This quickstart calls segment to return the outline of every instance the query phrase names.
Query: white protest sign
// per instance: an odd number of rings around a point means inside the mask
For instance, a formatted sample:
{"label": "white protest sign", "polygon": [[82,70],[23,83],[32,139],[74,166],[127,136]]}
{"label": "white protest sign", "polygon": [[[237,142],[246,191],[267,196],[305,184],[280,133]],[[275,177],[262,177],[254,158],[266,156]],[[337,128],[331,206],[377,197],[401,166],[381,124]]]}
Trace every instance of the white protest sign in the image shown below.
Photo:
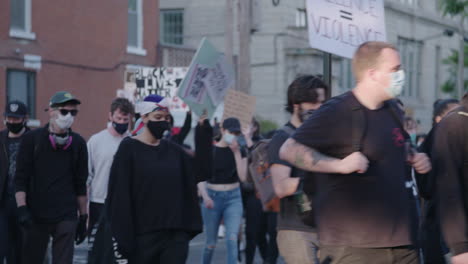
{"label": "white protest sign", "polygon": [[225,58],[225,56],[220,56],[214,66],[210,69],[208,73],[207,84],[207,90],[210,97],[214,104],[214,105],[218,105],[222,102],[225,95],[227,91],[234,83],[234,77],[231,73],[228,67],[228,63]]}
{"label": "white protest sign", "polygon": [[178,88],[180,84],[187,74],[188,68],[186,67],[158,67],[156,68],[133,65],[127,69],[125,73],[125,84],[123,90],[118,90],[117,95],[128,98],[131,102],[137,102],[142,100],[147,96],[151,94],[157,94],[170,99],[170,107],[171,111],[188,111],[189,109],[187,105],[177,96]]}
{"label": "white protest sign", "polygon": [[203,38],[196,53],[193,58],[186,76],[182,82],[179,89],[178,96],[186,102],[194,113],[200,116],[206,110],[210,118],[213,115],[218,105],[222,102],[227,90],[234,84],[234,66],[227,62],[223,54],[218,51],[206,38]]}
{"label": "white protest sign", "polygon": [[307,15],[310,47],[351,59],[357,47],[364,42],[369,41],[386,41],[386,33],[384,11],[384,0],[307,0]]}

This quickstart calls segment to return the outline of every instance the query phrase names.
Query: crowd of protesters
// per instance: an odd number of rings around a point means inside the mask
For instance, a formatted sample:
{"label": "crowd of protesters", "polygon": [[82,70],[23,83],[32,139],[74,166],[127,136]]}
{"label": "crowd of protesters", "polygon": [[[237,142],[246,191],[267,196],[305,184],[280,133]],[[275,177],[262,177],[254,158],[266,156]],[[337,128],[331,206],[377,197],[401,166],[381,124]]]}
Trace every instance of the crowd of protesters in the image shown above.
{"label": "crowd of protesters", "polygon": [[[273,264],[281,257],[287,264],[323,263],[344,264],[439,263],[468,264],[468,93],[461,100],[443,99],[434,102],[433,127],[427,134],[418,134],[418,122],[405,114],[403,102],[398,99],[406,80],[398,51],[393,45],[382,42],[367,42],[358,47],[351,63],[357,84],[352,90],[332,98],[325,98],[329,87],[319,77],[310,75],[300,76],[289,85],[285,110],[290,114],[289,122],[262,138],[260,124],[255,119],[245,128],[237,118],[230,117],[212,126],[206,115],[200,116],[196,123],[193,149],[184,143],[191,129],[192,113],[188,112],[182,129],[174,127],[174,119],[169,110],[169,99],[151,94],[135,105],[123,98],[115,98],[110,105],[107,127],[90,137],[88,141],[71,129],[81,101],[69,92],[58,92],[51,97],[48,105],[49,121],[44,127],[31,130],[27,127],[28,107],[20,101],[7,102],[4,114],[5,130],[0,132],[0,264],[42,264],[51,238],[52,264],[73,264],[74,246],[88,239],[88,263],[186,263],[191,239],[204,231],[206,239],[200,263],[212,263],[220,226],[225,227],[226,263],[233,264],[242,262],[240,242],[245,231],[245,264],[253,263],[257,247],[264,263]],[[280,205],[276,210],[264,207],[254,184],[251,155],[260,142],[268,142],[267,156],[272,187]]]}

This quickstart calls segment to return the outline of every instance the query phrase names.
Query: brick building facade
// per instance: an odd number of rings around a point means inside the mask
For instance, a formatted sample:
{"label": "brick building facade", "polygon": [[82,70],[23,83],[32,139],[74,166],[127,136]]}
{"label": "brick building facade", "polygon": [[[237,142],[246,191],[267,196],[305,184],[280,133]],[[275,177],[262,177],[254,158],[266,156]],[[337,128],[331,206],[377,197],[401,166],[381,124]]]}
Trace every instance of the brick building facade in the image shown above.
{"label": "brick building facade", "polygon": [[86,0],[78,1],[8,0],[0,2],[0,99],[0,108],[2,113],[7,100],[16,99],[24,101],[31,107],[31,118],[35,120],[34,124],[43,126],[48,120],[48,115],[44,110],[48,105],[49,98],[57,91],[63,90],[70,91],[83,102],[73,128],[86,138],[105,127],[110,103],[116,95],[116,91],[123,88],[126,64],[152,66],[156,65],[158,60],[157,47],[159,39],[159,0],[106,0],[98,1]]}

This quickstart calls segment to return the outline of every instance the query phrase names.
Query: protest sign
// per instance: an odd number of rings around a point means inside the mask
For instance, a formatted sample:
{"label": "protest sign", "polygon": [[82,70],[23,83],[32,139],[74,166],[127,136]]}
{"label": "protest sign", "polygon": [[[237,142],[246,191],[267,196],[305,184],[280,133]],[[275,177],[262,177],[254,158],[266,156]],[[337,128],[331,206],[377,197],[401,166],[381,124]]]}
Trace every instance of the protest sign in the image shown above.
{"label": "protest sign", "polygon": [[235,117],[241,122],[242,128],[247,128],[251,124],[253,116],[254,116],[256,99],[254,96],[250,96],[242,92],[231,89],[227,91],[227,93],[224,99],[224,109],[223,120],[230,117]]}
{"label": "protest sign", "polygon": [[205,109],[209,117],[212,117],[218,105],[222,102],[227,91],[234,83],[234,71],[232,65],[228,63],[223,54],[218,51],[206,38],[203,38],[199,47],[192,61],[186,76],[183,80],[181,84],[177,95],[185,101],[190,107],[194,113],[200,116]]}
{"label": "protest sign", "polygon": [[386,41],[386,33],[384,13],[384,0],[307,0],[307,16],[310,46],[323,51],[351,59],[357,47],[364,42],[369,41]]}
{"label": "protest sign", "polygon": [[124,78],[125,78],[124,90],[117,90],[117,96],[124,97],[135,103],[142,100],[147,96],[151,94],[157,94],[170,99],[170,111],[188,111],[189,109],[187,105],[177,96],[178,88],[183,79],[188,71],[188,67],[159,67],[155,68],[151,67],[131,66],[126,70]]}

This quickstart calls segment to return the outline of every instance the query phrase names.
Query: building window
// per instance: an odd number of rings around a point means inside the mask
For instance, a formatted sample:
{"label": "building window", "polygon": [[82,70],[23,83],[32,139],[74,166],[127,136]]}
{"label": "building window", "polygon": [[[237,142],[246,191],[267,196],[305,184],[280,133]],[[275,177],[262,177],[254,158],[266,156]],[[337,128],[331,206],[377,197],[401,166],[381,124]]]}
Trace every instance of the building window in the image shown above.
{"label": "building window", "polygon": [[295,26],[301,28],[306,28],[307,26],[307,16],[306,9],[297,9],[296,11]]}
{"label": "building window", "polygon": [[21,38],[29,39],[34,40],[36,36],[32,33],[31,24],[31,0],[10,0],[10,29],[9,33],[10,37]]}
{"label": "building window", "polygon": [[16,70],[7,70],[7,102],[14,100],[18,100],[24,103],[28,106],[30,119],[35,119],[35,72],[24,71]]}
{"label": "building window", "polygon": [[350,59],[342,58],[340,65],[339,88],[343,91],[349,90],[353,88],[354,87],[356,83],[352,70],[351,60]]}
{"label": "building window", "polygon": [[183,37],[184,20],[183,19],[183,12],[182,8],[177,10],[161,10],[160,17],[160,21],[162,41],[163,44],[183,45],[184,40]]}
{"label": "building window", "polygon": [[129,53],[146,56],[146,50],[143,49],[143,12],[142,4],[143,0],[128,0],[128,29],[127,52]]}
{"label": "building window", "polygon": [[405,72],[405,86],[403,90],[403,96],[410,97],[419,97],[420,93],[420,88],[421,78],[422,42],[412,40],[400,37],[398,39],[398,49],[399,49],[402,66],[402,68]]}

